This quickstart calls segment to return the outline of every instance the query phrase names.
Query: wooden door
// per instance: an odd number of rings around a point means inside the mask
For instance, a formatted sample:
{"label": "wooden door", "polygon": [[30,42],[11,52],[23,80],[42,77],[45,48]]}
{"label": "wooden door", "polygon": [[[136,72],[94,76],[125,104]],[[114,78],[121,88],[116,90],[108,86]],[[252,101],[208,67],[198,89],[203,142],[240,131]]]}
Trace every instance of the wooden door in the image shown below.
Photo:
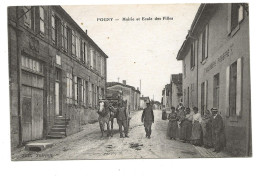
{"label": "wooden door", "polygon": [[31,114],[32,106],[32,100],[31,87],[23,86],[22,87],[22,121],[22,136],[23,142],[30,141],[32,138],[32,132],[31,134],[32,128],[32,112]]}
{"label": "wooden door", "polygon": [[32,140],[39,139],[41,139],[43,134],[43,90],[34,88],[32,90]]}
{"label": "wooden door", "polygon": [[23,142],[39,139],[41,139],[43,134],[43,91],[42,89],[34,88],[27,86],[23,85],[22,88],[22,119],[23,117],[22,126],[22,136]]}

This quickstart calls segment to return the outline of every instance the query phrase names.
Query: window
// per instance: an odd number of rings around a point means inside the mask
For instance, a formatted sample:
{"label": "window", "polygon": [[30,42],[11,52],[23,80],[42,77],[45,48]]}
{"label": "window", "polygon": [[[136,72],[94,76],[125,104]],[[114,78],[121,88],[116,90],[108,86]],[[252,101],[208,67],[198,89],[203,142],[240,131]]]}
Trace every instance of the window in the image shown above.
{"label": "window", "polygon": [[80,38],[76,36],[75,39],[76,37],[76,55],[77,59],[80,59],[81,49],[80,51],[81,45]]}
{"label": "window", "polygon": [[92,48],[90,50],[90,65],[92,69],[94,66],[94,52]]}
{"label": "window", "polygon": [[214,76],[213,89],[213,107],[219,109],[219,74],[217,74]]}
{"label": "window", "polygon": [[72,45],[71,43],[72,49],[72,56],[75,56],[76,52],[76,37],[75,32],[76,31],[72,30],[72,42],[71,40]]}
{"label": "window", "polygon": [[57,36],[56,31],[56,27],[57,23],[56,18],[54,12],[52,12],[51,21],[51,25],[52,39],[52,40],[55,44],[57,41],[56,42],[57,39],[56,34]]}
{"label": "window", "polygon": [[78,80],[76,76],[74,76],[74,102],[77,106],[78,102]]}
{"label": "window", "polygon": [[80,105],[82,104],[82,100],[83,100],[82,96],[83,90],[83,80],[82,79],[78,77],[77,80],[77,104]]}
{"label": "window", "polygon": [[95,107],[96,103],[95,105],[95,96],[96,92],[94,84],[92,84],[92,107]]}
{"label": "window", "polygon": [[88,97],[87,99],[88,95],[87,96],[88,92],[88,82],[83,80],[82,78],[83,83],[82,96],[82,101],[84,106],[88,105],[87,104],[87,103]]}
{"label": "window", "polygon": [[88,49],[87,44],[88,43],[84,42],[84,50],[83,57],[84,59],[82,60],[86,63],[87,63],[88,57]]}
{"label": "window", "polygon": [[72,104],[73,100],[72,102],[72,95],[73,95],[72,91],[73,87],[72,74],[71,73],[67,73],[66,82],[67,80],[67,104]]}
{"label": "window", "polygon": [[21,62],[22,68],[24,68],[35,72],[42,73],[43,73],[43,66],[41,62],[35,60],[28,57],[24,55],[22,55],[21,58]]}
{"label": "window", "polygon": [[39,8],[40,16],[40,33],[44,34],[45,33],[45,29],[44,16],[45,18],[44,13],[44,9],[41,5]]}
{"label": "window", "polygon": [[201,46],[202,50],[202,62],[207,59],[208,55],[208,36],[209,38],[208,33],[208,28],[209,28],[207,24],[203,32],[202,33],[201,39],[202,47]]}
{"label": "window", "polygon": [[234,30],[243,19],[244,15],[243,10],[244,12],[243,7],[243,6],[237,3],[233,3],[231,6],[231,31]]}
{"label": "window", "polygon": [[31,6],[25,6],[23,7],[24,15],[24,25],[28,27],[29,28],[33,27],[32,26],[32,10],[31,12],[32,8]]}
{"label": "window", "polygon": [[82,61],[84,64],[86,60],[85,59],[85,43],[82,39],[81,41],[81,50],[82,54],[81,55]]}
{"label": "window", "polygon": [[190,69],[193,69],[195,65],[195,43],[194,41],[191,45],[191,50],[190,63]]}
{"label": "window", "polygon": [[95,51],[93,51],[93,69],[94,69],[98,68],[96,66],[96,58],[97,56]]}
{"label": "window", "polygon": [[61,57],[58,55],[56,55],[56,63],[57,65],[61,65]]}
{"label": "window", "polygon": [[72,56],[72,31],[67,25],[67,44],[68,54],[69,52]]}
{"label": "window", "polygon": [[242,58],[239,58],[239,59],[226,69],[226,115],[228,116],[235,117],[239,117],[241,116],[242,104]]}
{"label": "window", "polygon": [[237,87],[237,62],[233,63],[230,67],[230,82],[229,99],[229,103],[230,115],[232,116],[236,114],[236,97],[237,91],[236,93]]}
{"label": "window", "polygon": [[68,38],[67,37],[68,35],[66,23],[62,21],[61,24],[61,40],[62,48],[66,53],[68,49]]}
{"label": "window", "polygon": [[91,108],[92,106],[92,98],[93,100],[92,93],[92,85],[89,81],[88,88],[89,86],[89,93],[88,91],[89,95],[88,97],[89,97],[88,101],[89,99],[89,104]]}

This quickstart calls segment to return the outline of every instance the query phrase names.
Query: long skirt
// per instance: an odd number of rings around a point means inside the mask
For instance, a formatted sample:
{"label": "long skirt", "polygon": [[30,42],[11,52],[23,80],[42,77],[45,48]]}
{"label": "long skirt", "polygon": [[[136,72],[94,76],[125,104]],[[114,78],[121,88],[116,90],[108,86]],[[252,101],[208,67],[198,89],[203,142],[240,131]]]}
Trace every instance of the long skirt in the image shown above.
{"label": "long skirt", "polygon": [[216,151],[220,151],[223,150],[226,145],[226,140],[224,131],[222,131],[218,133],[214,133],[213,131],[213,135],[212,138],[213,136],[213,141],[214,147]]}
{"label": "long skirt", "polygon": [[209,148],[213,146],[212,131],[212,127],[210,122],[208,121],[206,121],[202,123],[203,139],[203,143],[206,148]]}
{"label": "long skirt", "polygon": [[192,133],[192,122],[188,120],[184,120],[181,125],[181,134],[180,139],[185,141],[189,141],[191,137]]}
{"label": "long skirt", "polygon": [[167,136],[171,138],[176,138],[177,137],[177,133],[178,127],[177,121],[169,121],[167,131]]}
{"label": "long skirt", "polygon": [[164,110],[164,112],[162,112],[162,120],[167,120],[167,114]]}
{"label": "long skirt", "polygon": [[192,126],[192,134],[191,139],[193,144],[196,145],[201,145],[202,143],[202,128],[199,122],[197,121],[195,121]]}

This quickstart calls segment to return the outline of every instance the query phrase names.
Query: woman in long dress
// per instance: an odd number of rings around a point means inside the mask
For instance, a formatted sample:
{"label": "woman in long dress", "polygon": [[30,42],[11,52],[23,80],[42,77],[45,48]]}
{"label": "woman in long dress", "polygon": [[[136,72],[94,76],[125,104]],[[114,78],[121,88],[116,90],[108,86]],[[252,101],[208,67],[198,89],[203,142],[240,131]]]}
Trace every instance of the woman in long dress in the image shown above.
{"label": "woman in long dress", "polygon": [[191,140],[193,141],[191,141],[193,145],[198,145],[198,146],[202,145],[202,129],[201,124],[202,120],[201,115],[198,111],[198,109],[199,108],[195,107],[193,109],[194,112],[192,126],[192,133]]}
{"label": "woman in long dress", "polygon": [[184,142],[189,142],[192,134],[192,125],[193,115],[190,111],[190,108],[186,108],[185,114],[186,112],[185,116],[184,120],[183,120],[181,125],[182,125],[181,129],[181,133],[183,141]]}
{"label": "woman in long dress", "polygon": [[213,147],[212,136],[212,116],[209,110],[207,110],[202,120],[202,124],[200,125],[202,125],[203,135],[203,143],[205,148],[208,148]]}
{"label": "woman in long dress", "polygon": [[174,139],[175,140],[177,136],[178,125],[177,122],[178,121],[177,114],[175,111],[175,108],[173,107],[170,109],[172,110],[170,114],[168,116],[169,123],[168,121],[167,135],[170,139]]}

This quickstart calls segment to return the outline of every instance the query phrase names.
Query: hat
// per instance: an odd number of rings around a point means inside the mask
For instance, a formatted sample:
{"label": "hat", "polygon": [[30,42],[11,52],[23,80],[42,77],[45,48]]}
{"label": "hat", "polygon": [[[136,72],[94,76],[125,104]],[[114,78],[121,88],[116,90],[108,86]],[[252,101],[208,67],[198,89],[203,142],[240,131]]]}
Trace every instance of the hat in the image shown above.
{"label": "hat", "polygon": [[216,108],[211,108],[211,111],[214,112],[218,112],[218,109]]}

